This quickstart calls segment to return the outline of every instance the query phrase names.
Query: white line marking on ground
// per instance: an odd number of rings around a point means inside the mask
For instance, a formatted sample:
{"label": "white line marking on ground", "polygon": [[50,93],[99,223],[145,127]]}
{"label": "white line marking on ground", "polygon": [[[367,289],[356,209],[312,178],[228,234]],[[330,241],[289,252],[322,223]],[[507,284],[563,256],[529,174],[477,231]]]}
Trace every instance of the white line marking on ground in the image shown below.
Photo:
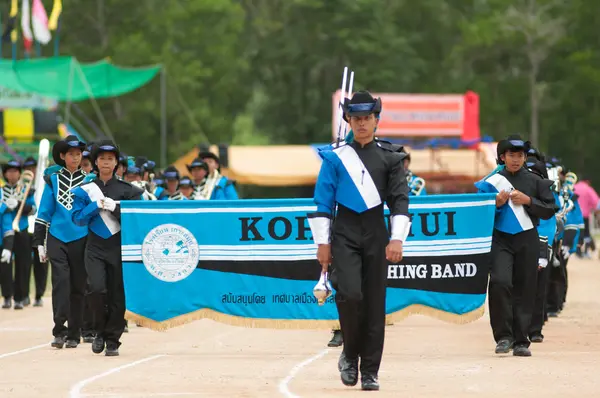
{"label": "white line marking on ground", "polygon": [[50,342],[43,344],[16,351],[3,354],[0,354],[0,359],[28,352],[41,348],[50,346]]}
{"label": "white line marking on ground", "polygon": [[285,378],[280,382],[279,387],[279,392],[283,395],[289,398],[299,398],[299,396],[292,394],[289,389],[288,385],[294,378],[302,368],[321,358],[331,351],[331,349],[327,348],[317,354],[298,364],[294,366]]}
{"label": "white line marking on ground", "polygon": [[117,373],[125,369],[136,366],[140,364],[154,360],[165,356],[163,353],[158,355],[151,356],[140,360],[132,362],[128,364],[113,368],[107,371],[91,377],[80,381],[74,385],[72,387],[70,391],[70,398],[78,398],[82,397],[81,391],[86,385],[104,377],[108,376],[114,373]]}
{"label": "white line marking on ground", "polygon": [[100,393],[94,394],[81,394],[81,397],[99,397],[108,398],[112,397],[116,398],[127,397],[141,397],[145,398],[145,397],[176,396],[198,396],[199,393],[184,392],[178,393],[172,392],[174,393],[133,393],[125,394],[121,393],[117,394],[104,394]]}

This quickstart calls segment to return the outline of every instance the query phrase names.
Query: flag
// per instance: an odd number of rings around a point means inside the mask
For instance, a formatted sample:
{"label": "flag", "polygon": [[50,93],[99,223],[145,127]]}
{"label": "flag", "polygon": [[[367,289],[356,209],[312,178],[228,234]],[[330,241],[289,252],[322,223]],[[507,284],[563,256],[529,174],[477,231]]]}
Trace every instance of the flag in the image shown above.
{"label": "flag", "polygon": [[51,14],[48,21],[48,28],[52,31],[56,30],[58,25],[58,20],[61,14],[62,10],[62,0],[54,0],[53,8],[52,9]]}
{"label": "flag", "polygon": [[21,25],[23,36],[25,50],[28,52],[31,50],[33,41],[33,35],[31,30],[30,11],[29,0],[22,0],[22,8]]}
{"label": "flag", "polygon": [[33,0],[32,9],[32,23],[34,36],[36,41],[44,45],[48,43],[51,39],[51,35],[48,28],[48,17],[41,0]]}
{"label": "flag", "polygon": [[18,0],[11,0],[11,7],[8,21],[5,29],[2,35],[2,41],[6,42],[10,40],[14,43],[17,39],[17,33],[15,29],[16,22],[16,18],[18,11]]}
{"label": "flag", "polygon": [[[322,305],[318,305],[312,291],[320,276],[321,268],[316,259],[317,246],[313,241],[306,214],[316,210],[311,199],[275,199],[270,200],[202,201],[121,201],[123,277],[127,304],[126,318],[156,330],[165,329],[203,318],[240,326],[275,328],[330,328],[337,326],[338,318],[334,294]],[[386,314],[391,321],[413,314],[423,314],[458,324],[476,320],[483,315],[488,282],[489,260],[496,207],[494,194],[466,194],[462,195],[432,195],[411,197],[409,207],[412,220],[411,232],[404,246],[404,259],[398,264],[387,263],[387,289]]]}

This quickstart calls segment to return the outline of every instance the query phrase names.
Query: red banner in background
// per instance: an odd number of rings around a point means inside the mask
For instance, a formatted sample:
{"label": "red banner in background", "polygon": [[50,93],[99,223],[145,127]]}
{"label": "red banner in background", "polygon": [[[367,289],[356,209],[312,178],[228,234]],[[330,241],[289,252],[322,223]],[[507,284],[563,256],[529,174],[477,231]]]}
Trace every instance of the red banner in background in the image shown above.
{"label": "red banner in background", "polygon": [[[479,118],[479,96],[475,93],[470,91],[462,95],[441,94],[437,95],[423,94],[383,94],[373,93],[373,97],[381,97],[383,107],[377,133],[379,137],[399,138],[410,137],[459,137],[465,140],[476,140],[480,139]],[[338,122],[337,115],[340,99],[340,89],[333,94],[333,138],[337,137]]]}

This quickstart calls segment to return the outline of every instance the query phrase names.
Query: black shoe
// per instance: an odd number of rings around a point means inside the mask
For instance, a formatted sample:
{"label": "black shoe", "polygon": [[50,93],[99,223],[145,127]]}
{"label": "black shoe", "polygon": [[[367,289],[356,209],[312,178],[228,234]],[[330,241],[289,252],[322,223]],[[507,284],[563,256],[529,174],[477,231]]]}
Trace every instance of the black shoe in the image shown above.
{"label": "black shoe", "polygon": [[501,339],[497,344],[495,349],[495,353],[498,354],[504,354],[509,353],[513,345],[513,344],[510,340],[506,339]]}
{"label": "black shoe", "polygon": [[549,312],[548,311],[547,316],[553,318],[558,317],[558,312],[557,312],[551,311],[553,312]]}
{"label": "black shoe", "polygon": [[343,351],[339,359],[338,364],[338,368],[340,372],[341,379],[343,384],[347,386],[355,386],[358,381],[358,358],[353,360],[347,359]]}
{"label": "black shoe", "polygon": [[129,330],[127,324],[124,328],[123,333],[129,333]]}
{"label": "black shoe", "polygon": [[22,302],[24,306],[28,306],[32,303],[31,302],[29,297],[27,297],[22,301],[24,302]]}
{"label": "black shoe", "polygon": [[540,333],[536,333],[538,334],[535,334],[530,337],[530,341],[533,343],[542,343],[544,339],[543,335]]}
{"label": "black shoe", "polygon": [[19,301],[15,301],[14,305],[14,309],[17,310],[22,310],[24,308],[23,303],[24,302]]}
{"label": "black shoe", "polygon": [[12,300],[9,298],[5,298],[2,307],[4,309],[10,309],[12,306]]}
{"label": "black shoe", "polygon": [[118,351],[119,344],[108,342],[106,345],[105,357],[106,356],[119,356],[119,349]]}
{"label": "black shoe", "polygon": [[376,376],[371,374],[362,374],[361,379],[361,389],[367,391],[378,391],[380,387]]}
{"label": "black shoe", "polygon": [[517,345],[519,346],[515,346],[513,350],[513,354],[514,356],[529,357],[532,355],[531,352],[528,347],[527,347],[523,345]]}
{"label": "black shoe", "polygon": [[52,340],[51,346],[55,348],[62,349],[65,343],[65,338],[61,336],[56,336],[53,341]]}
{"label": "black shoe", "polygon": [[333,332],[333,336],[329,342],[328,343],[328,347],[338,347],[343,345],[343,339],[342,335],[341,330],[334,330]]}
{"label": "black shoe", "polygon": [[66,348],[76,348],[78,345],[80,341],[79,340],[71,339],[67,339],[66,344]]}
{"label": "black shoe", "polygon": [[94,339],[94,336],[85,336],[82,338],[83,342],[84,343],[93,343]]}
{"label": "black shoe", "polygon": [[43,300],[40,298],[34,301],[33,307],[42,307],[43,305]]}
{"label": "black shoe", "polygon": [[99,336],[96,336],[93,341],[92,344],[92,350],[95,354],[99,354],[103,352],[105,347],[105,342],[103,338]]}

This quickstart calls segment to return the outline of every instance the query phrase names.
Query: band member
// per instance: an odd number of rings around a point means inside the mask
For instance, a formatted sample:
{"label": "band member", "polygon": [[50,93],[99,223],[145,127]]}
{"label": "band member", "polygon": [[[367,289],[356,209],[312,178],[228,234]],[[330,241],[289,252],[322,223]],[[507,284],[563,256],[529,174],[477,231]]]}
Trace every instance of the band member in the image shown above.
{"label": "band member", "polygon": [[211,152],[202,152],[197,156],[208,165],[208,173],[205,184],[200,193],[200,194],[203,199],[217,200],[234,200],[239,198],[233,181],[220,174],[220,169],[219,158]]}
{"label": "band member", "polygon": [[193,198],[195,199],[208,199],[203,197],[202,198],[202,194],[208,173],[209,169],[207,164],[201,158],[197,158],[192,161],[192,163],[186,166],[188,170],[192,176],[192,180],[195,186]]}
{"label": "band member", "polygon": [[407,152],[403,149],[402,152],[406,153],[406,156],[403,161],[404,169],[406,172],[407,177],[407,181],[409,185],[409,195],[416,196],[427,195],[427,191],[425,187],[425,180],[420,177],[416,175],[410,170],[411,158],[411,154]]}
{"label": "band member", "polygon": [[61,169],[44,177],[46,184],[42,195],[34,232],[34,246],[38,250],[40,261],[45,262],[49,259],[51,263],[52,275],[52,301],[54,322],[52,347],[61,348],[66,344],[66,348],[75,348],[79,344],[83,319],[84,297],[87,277],[84,264],[84,253],[87,228],[75,225],[71,218],[73,207],[73,195],[71,189],[83,183],[86,175],[80,168],[82,153],[87,146],[75,136],[71,135],[53,145],[52,152],[53,160]]}
{"label": "band member", "polygon": [[12,268],[10,263],[12,256],[12,252],[14,237],[14,232],[12,228],[12,223],[13,219],[5,203],[0,202],[0,283],[0,287],[4,300],[2,307],[4,309],[11,309],[12,285],[12,274],[10,280],[7,277]]}
{"label": "band member", "polygon": [[173,166],[168,166],[163,173],[166,183],[166,188],[162,192],[158,198],[158,200],[187,200],[179,190],[178,188],[180,176],[178,170]]}
{"label": "band member", "polygon": [[136,164],[133,158],[130,158],[124,179],[125,181],[130,183],[134,186],[143,190],[142,200],[154,200],[158,199],[151,193],[156,189],[151,187],[149,181],[143,181],[142,178],[144,174],[143,163],[142,165]]}
{"label": "band member", "polygon": [[[48,263],[40,263],[39,255],[37,248],[33,247],[32,250],[33,268],[33,272],[35,284],[35,300],[33,306],[35,307],[39,307],[43,306],[43,296],[46,290],[48,271]],[[23,170],[32,172],[35,178],[37,170],[37,161],[32,157],[28,157],[23,164]],[[26,272],[27,278],[27,282],[25,283],[26,291],[25,305],[27,305],[29,298],[29,290],[30,284],[31,272],[30,270]],[[33,233],[30,233],[30,241],[33,242]]]}
{"label": "band member", "polygon": [[84,151],[82,153],[81,169],[87,174],[91,174],[93,169],[93,166],[91,160],[91,155],[92,145],[88,145]]}
{"label": "band member", "polygon": [[128,161],[128,156],[125,154],[121,154],[119,158],[119,162],[117,170],[115,174],[116,174],[117,178],[122,179],[124,179],[127,172],[129,162]]}
{"label": "band member", "polygon": [[[538,230],[540,250],[538,261],[537,284],[535,299],[531,322],[529,328],[529,338],[532,343],[542,343],[544,338],[542,331],[545,319],[547,287],[549,276],[549,263],[552,256],[552,247],[556,231],[556,217],[555,215],[547,220],[540,220],[537,229]],[[530,148],[527,155],[526,167],[531,171],[537,174],[544,179],[548,179],[548,173],[544,156],[534,148]],[[553,194],[557,208],[561,206],[555,189],[552,189]]]}
{"label": "band member", "polygon": [[[384,345],[387,260],[397,263],[402,259],[403,243],[409,232],[410,221],[408,215],[408,187],[402,163],[404,155],[397,152],[391,144],[374,140],[374,133],[378,123],[381,110],[381,98],[375,99],[365,90],[354,94],[351,100],[346,99],[343,105],[344,118],[350,125],[355,138],[346,143],[319,152],[323,160],[315,188],[314,200],[317,206],[317,211],[308,215],[314,242],[318,244],[317,258],[325,272],[332,265],[331,281],[336,293],[336,303],[345,346],[338,362],[342,383],[352,387],[358,383],[359,358],[362,390],[379,390],[378,374]],[[384,200],[390,209],[391,229],[391,241],[389,236],[384,217]]]}
{"label": "band member", "polygon": [[557,209],[551,189],[553,182],[543,178],[524,167],[529,144],[523,141],[519,135],[513,135],[499,142],[497,148],[498,162],[503,168],[475,184],[479,192],[496,193],[496,213],[491,252],[491,272],[489,286],[489,305],[491,325],[496,344],[496,354],[507,353],[513,348],[513,356],[531,356],[529,336],[529,330],[535,299],[539,251],[539,236],[537,230],[540,218],[546,220],[554,216]]}
{"label": "band member", "polygon": [[186,199],[194,199],[193,195],[195,190],[195,187],[193,182],[190,178],[186,177],[184,177],[179,180],[179,184],[178,188],[179,190]]}
{"label": "band member", "polygon": [[[1,190],[2,202],[5,203],[14,222],[23,199],[25,201],[21,215],[18,223],[19,231],[14,231],[14,243],[13,247],[14,261],[14,309],[17,310],[23,309],[25,305],[29,305],[29,299],[28,294],[29,290],[28,283],[30,279],[27,275],[27,272],[31,273],[32,258],[31,253],[31,244],[30,235],[28,231],[29,223],[29,216],[35,214],[34,189],[30,189],[27,198],[24,198],[25,188],[20,182],[22,166],[18,161],[12,160],[2,166],[2,172],[7,184]],[[9,260],[9,275],[3,277],[7,282],[12,280],[12,262]]]}
{"label": "band member", "polygon": [[89,232],[85,254],[85,263],[90,285],[89,299],[91,312],[93,313],[95,337],[92,346],[92,351],[98,355],[106,349],[105,356],[119,356],[120,339],[125,327],[125,298],[122,269],[121,250],[120,200],[141,200],[142,190],[124,181],[117,179],[115,174],[118,164],[119,150],[112,141],[106,140],[98,143],[91,156],[98,171],[96,179],[73,189],[74,199],[72,217],[75,224],[89,228]]}

